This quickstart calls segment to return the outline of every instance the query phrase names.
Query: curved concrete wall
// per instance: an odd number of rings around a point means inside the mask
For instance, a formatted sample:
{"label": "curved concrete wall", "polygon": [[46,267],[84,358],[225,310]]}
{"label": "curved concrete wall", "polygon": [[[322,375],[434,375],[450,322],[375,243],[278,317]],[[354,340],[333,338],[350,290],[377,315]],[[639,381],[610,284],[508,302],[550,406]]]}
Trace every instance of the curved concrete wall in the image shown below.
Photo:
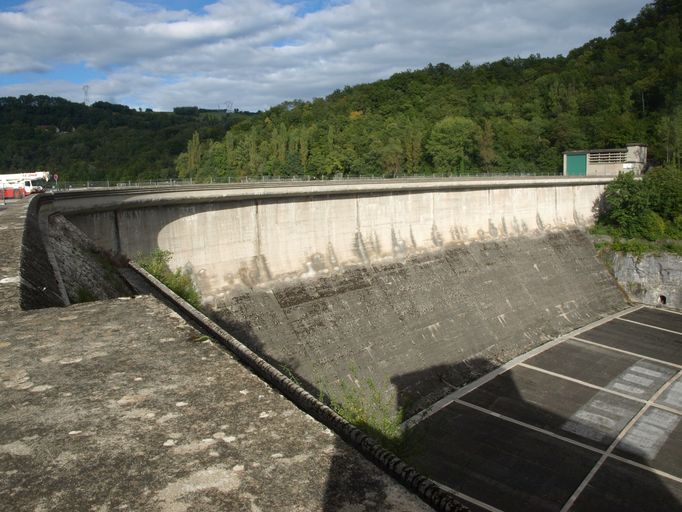
{"label": "curved concrete wall", "polygon": [[69,218],[102,246],[131,257],[160,248],[171,251],[173,267],[190,269],[206,300],[273,280],[315,276],[349,266],[388,261],[438,249],[450,243],[507,239],[519,236],[536,236],[551,230],[587,226],[593,222],[593,209],[608,180],[564,179],[450,181],[406,184],[338,185],[274,189],[221,190],[194,192],[166,192],[160,195],[140,194],[115,201],[110,197],[103,201],[79,205],[65,201],[64,208],[73,210]]}
{"label": "curved concrete wall", "polygon": [[278,366],[285,366],[311,388],[320,388],[343,401],[344,384],[358,385],[370,378],[392,403],[408,407],[409,412],[421,409],[455,387],[556,336],[625,307],[624,297],[596,257],[590,240],[578,229],[593,223],[593,211],[608,180],[562,178],[484,181],[467,180],[423,183],[337,184],[297,187],[166,191],[159,193],[105,194],[99,197],[61,196],[55,206],[103,247],[132,256],[159,248],[173,252],[173,265],[190,269],[213,315],[230,333]]}

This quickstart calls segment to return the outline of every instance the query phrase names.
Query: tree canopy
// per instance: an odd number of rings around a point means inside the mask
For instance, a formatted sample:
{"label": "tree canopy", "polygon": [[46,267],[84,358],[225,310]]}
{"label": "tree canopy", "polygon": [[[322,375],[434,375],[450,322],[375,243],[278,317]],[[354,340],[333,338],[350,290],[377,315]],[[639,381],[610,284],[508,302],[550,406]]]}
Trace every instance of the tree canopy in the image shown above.
{"label": "tree canopy", "polygon": [[65,178],[122,178],[178,176],[202,180],[225,177],[307,175],[321,178],[329,176],[500,173],[556,174],[562,170],[562,153],[567,150],[622,147],[631,142],[646,143],[653,162],[679,169],[682,165],[682,4],[677,0],[659,0],[647,5],[631,21],[616,20],[609,37],[594,39],[560,57],[512,57],[476,66],[466,63],[457,69],[442,63],[398,73],[387,79],[337,90],[324,98],[288,101],[255,115],[203,111],[195,107],[177,107],[173,113],[138,112],[123,106],[100,103],[88,107],[57,98],[34,96],[0,99],[0,167],[8,171],[31,167],[59,168]]}
{"label": "tree canopy", "polygon": [[[318,177],[338,174],[391,176],[418,173],[461,174],[489,172],[555,174],[561,171],[563,150],[622,147],[631,142],[648,143],[650,156],[656,161],[679,167],[682,161],[682,45],[680,39],[682,8],[678,0],[660,0],[648,5],[631,21],[617,20],[608,38],[597,38],[563,56],[551,57],[508,58],[474,67],[467,63],[456,69],[442,63],[419,70],[400,72],[385,80],[338,90],[321,100],[285,102],[234,127],[223,140],[201,140],[203,151],[195,174],[199,179],[215,176],[273,175],[306,174]],[[181,158],[177,166],[187,169],[188,161]]]}
{"label": "tree canopy", "polygon": [[0,98],[0,173],[42,170],[57,172],[65,180],[121,180],[174,177],[176,157],[187,148],[187,141],[195,132],[204,139],[221,138],[230,126],[248,117],[249,113],[227,113],[223,111],[202,110],[195,107],[181,107],[172,113],[135,110],[123,105],[100,102],[88,106],[49,96],[26,95],[16,98]]}

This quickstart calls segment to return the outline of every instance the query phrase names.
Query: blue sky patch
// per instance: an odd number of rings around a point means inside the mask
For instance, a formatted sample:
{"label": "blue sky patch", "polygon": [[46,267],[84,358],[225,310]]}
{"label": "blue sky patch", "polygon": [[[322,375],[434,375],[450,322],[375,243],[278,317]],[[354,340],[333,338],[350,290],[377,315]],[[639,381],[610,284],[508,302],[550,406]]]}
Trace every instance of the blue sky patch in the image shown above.
{"label": "blue sky patch", "polygon": [[281,5],[290,5],[296,7],[296,16],[302,17],[310,13],[321,11],[331,6],[346,3],[341,1],[329,0],[276,0]]}
{"label": "blue sky patch", "polygon": [[0,84],[4,85],[45,81],[58,81],[62,80],[77,83],[85,83],[91,80],[106,79],[106,73],[95,69],[89,68],[83,63],[77,64],[60,64],[52,70],[45,72],[26,72],[10,74],[0,74]]}

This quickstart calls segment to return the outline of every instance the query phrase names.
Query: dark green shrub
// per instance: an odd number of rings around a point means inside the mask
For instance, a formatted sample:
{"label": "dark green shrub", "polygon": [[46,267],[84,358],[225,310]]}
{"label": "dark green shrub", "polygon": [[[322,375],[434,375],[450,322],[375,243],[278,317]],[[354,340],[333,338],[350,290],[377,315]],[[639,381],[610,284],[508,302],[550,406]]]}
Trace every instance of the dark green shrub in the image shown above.
{"label": "dark green shrub", "polygon": [[622,173],[606,187],[603,204],[597,224],[591,231],[595,234],[607,234],[617,238],[641,238],[651,241],[682,238],[682,172],[675,168],[667,167],[652,170],[641,180],[637,180],[632,173]]}
{"label": "dark green shrub", "polygon": [[635,239],[630,239],[626,240],[615,240],[612,245],[612,249],[616,251],[633,254],[637,256],[641,256],[646,253],[652,251],[652,247],[651,244],[643,240]]}
{"label": "dark green shrub", "polygon": [[659,215],[651,210],[645,210],[640,218],[637,229],[638,235],[647,240],[652,241],[663,239],[666,233],[666,221]]}
{"label": "dark green shrub", "polygon": [[667,224],[667,228],[666,233],[669,238],[678,239],[682,239],[682,215],[677,215],[673,220]]}
{"label": "dark green shrub", "polygon": [[663,167],[654,169],[646,174],[643,180],[643,186],[646,192],[649,208],[666,220],[673,221],[677,217],[682,215],[682,171],[673,167]]}
{"label": "dark green shrub", "polygon": [[647,199],[642,182],[635,179],[633,173],[621,173],[616,179],[607,186],[604,195],[604,208],[600,216],[600,222],[618,228],[624,236],[631,237],[637,236],[640,229],[641,218],[647,208]]}

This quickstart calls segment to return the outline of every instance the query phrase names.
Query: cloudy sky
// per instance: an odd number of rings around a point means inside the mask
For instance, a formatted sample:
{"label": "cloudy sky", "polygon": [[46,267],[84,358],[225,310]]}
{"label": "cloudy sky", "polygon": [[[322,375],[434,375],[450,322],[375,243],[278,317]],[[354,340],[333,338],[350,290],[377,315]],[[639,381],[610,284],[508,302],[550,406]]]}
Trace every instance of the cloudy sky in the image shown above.
{"label": "cloudy sky", "polygon": [[61,96],[74,101],[83,101],[86,84],[90,102],[101,100],[157,110],[170,110],[175,106],[197,105],[206,108],[223,108],[227,105],[244,110],[264,109],[290,99],[312,99],[348,85],[371,82],[404,70],[444,62],[456,67],[468,60],[474,65],[508,56],[562,55],[596,36],[605,36],[618,18],[630,19],[639,12],[645,0],[169,0],[30,0],[0,0],[0,96],[16,96],[29,93]]}

